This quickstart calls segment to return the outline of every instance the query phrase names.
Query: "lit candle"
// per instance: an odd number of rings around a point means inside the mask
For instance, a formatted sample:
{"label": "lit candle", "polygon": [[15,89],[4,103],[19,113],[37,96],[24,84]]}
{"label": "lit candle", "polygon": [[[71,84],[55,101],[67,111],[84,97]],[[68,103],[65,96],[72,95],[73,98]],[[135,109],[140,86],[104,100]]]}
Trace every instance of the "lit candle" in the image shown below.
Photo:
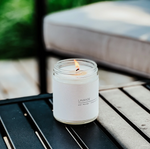
{"label": "lit candle", "polygon": [[69,124],[82,124],[90,122],[96,119],[98,115],[98,98],[99,82],[98,71],[96,63],[90,60],[82,59],[77,59],[77,63],[74,59],[65,59],[67,60],[58,61],[54,67],[53,76],[53,111],[54,116],[58,121]]}

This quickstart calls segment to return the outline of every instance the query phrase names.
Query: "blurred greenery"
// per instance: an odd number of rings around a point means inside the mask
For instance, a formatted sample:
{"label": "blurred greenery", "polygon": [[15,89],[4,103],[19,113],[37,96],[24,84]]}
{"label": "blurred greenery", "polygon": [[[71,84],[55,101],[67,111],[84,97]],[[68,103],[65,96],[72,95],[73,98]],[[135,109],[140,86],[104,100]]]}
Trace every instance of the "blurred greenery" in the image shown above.
{"label": "blurred greenery", "polygon": [[[34,25],[34,18],[33,20],[34,14],[34,0],[0,0],[0,59],[11,59],[35,56],[36,52],[35,34]],[[53,12],[71,8],[80,6],[100,1],[100,0],[47,0],[47,3],[48,13],[52,13]]]}

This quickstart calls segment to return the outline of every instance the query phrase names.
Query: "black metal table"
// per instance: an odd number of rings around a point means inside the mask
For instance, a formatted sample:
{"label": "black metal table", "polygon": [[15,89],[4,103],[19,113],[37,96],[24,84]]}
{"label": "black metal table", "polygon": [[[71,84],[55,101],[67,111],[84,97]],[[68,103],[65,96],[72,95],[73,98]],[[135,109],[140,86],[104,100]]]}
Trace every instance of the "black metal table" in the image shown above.
{"label": "black metal table", "polygon": [[40,94],[42,95],[21,98],[11,99],[0,101],[0,149],[5,149],[9,148],[16,149],[44,149],[42,148],[66,149],[89,148],[94,149],[98,148],[105,149],[111,149],[122,148],[109,133],[101,126],[99,122],[95,121],[88,124],[82,125],[66,125],[56,121],[53,117],[52,106],[52,94]]}

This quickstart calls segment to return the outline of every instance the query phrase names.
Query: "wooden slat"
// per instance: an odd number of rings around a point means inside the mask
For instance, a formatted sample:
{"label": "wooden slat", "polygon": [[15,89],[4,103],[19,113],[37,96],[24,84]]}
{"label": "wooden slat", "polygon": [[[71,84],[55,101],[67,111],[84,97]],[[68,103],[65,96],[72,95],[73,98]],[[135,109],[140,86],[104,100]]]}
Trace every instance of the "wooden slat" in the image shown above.
{"label": "wooden slat", "polygon": [[28,110],[31,114],[33,118],[36,122],[39,127],[46,138],[49,142],[49,143],[52,147],[53,148],[60,149],[75,149],[80,148],[71,136],[67,131],[64,125],[58,122],[54,119],[52,111],[48,105],[47,105],[45,101],[33,101],[31,102],[26,102],[24,103]]}
{"label": "wooden slat", "polygon": [[99,103],[99,113],[98,120],[100,123],[100,124],[104,126],[108,131],[120,144],[123,148],[128,149],[146,149],[150,148],[150,144],[134,129],[120,116],[107,104],[100,98]]}
{"label": "wooden slat", "polygon": [[[131,82],[123,84],[121,83],[122,84],[117,84],[115,83],[111,85],[102,86],[100,83],[100,90],[99,88],[100,91],[105,90],[107,90],[119,88],[129,87],[141,85],[146,83],[144,82],[149,82],[149,80],[138,81],[133,81],[133,83],[131,78],[130,82],[131,80]],[[122,79],[123,79],[123,78],[122,77]],[[134,80],[134,77],[133,79]]]}
{"label": "wooden slat", "polygon": [[132,82],[136,80],[136,78],[134,78],[134,77],[119,73],[110,71],[111,70],[106,70],[99,68],[98,72],[99,74],[100,90],[111,89],[111,88],[115,88],[119,86],[122,86],[126,84],[130,84]]}
{"label": "wooden slat", "polygon": [[132,87],[126,87],[122,89],[124,90],[128,93],[138,101],[150,110],[150,91],[144,87],[142,86],[136,86]]}
{"label": "wooden slat", "polygon": [[4,88],[8,94],[8,97],[6,98],[10,98],[19,97],[33,95],[38,94],[39,92],[33,83],[27,78],[26,74],[18,70],[15,66],[17,62],[18,61],[1,61],[0,64],[0,70],[3,70],[0,73],[0,83]]}
{"label": "wooden slat", "polygon": [[[0,97],[1,99],[17,97],[22,96],[37,94],[39,93],[38,73],[37,68],[38,67],[35,59],[25,59],[14,62],[15,61],[0,61],[0,70],[1,68],[0,77],[0,85],[2,85],[2,92],[0,92],[0,93],[2,97]],[[125,84],[123,83],[131,82],[136,79],[133,77],[132,77],[115,73],[108,70],[104,70],[99,68],[100,90],[110,89],[111,88],[121,87]],[[49,57],[48,60],[48,81],[48,92],[51,93],[52,91],[52,72],[54,65],[60,58],[54,57]],[[17,84],[16,86],[17,83],[19,86],[21,86],[20,89],[16,88]],[[22,78],[23,78],[27,81],[26,82],[21,79]],[[17,82],[22,82],[23,85],[24,83],[24,88],[22,84]],[[15,82],[15,81],[17,77],[18,81]],[[136,82],[139,84],[141,84],[141,82]],[[16,74],[16,71],[18,71],[18,74]],[[30,85],[31,87],[26,87]],[[14,71],[15,68],[15,73]],[[3,76],[6,75],[5,77]],[[114,84],[116,85],[111,85]],[[24,93],[27,92],[29,93]],[[4,98],[3,96],[4,94]]]}
{"label": "wooden slat", "polygon": [[6,90],[3,88],[1,84],[0,85],[0,100],[5,99],[9,96],[6,94],[8,94]]}
{"label": "wooden slat", "polygon": [[[109,70],[106,70],[99,68],[98,72],[99,74],[100,90],[102,90],[114,88],[121,87],[125,85],[133,85],[142,84],[145,82],[140,81],[136,81],[135,82],[136,78],[129,76],[117,73],[118,72],[113,72]],[[52,90],[52,75],[54,64],[56,64],[56,62],[60,60],[60,58],[54,57],[49,57],[48,60],[48,90],[51,94]],[[134,83],[130,83],[134,81],[135,81]]]}
{"label": "wooden slat", "polygon": [[21,110],[17,104],[6,105],[0,106],[0,113],[1,119],[2,119],[5,126],[14,145],[17,149],[24,149],[31,148],[40,149],[44,149],[44,148],[34,132],[34,131],[29,124],[27,120]]}
{"label": "wooden slat", "polygon": [[[33,79],[30,81],[32,81],[38,85],[39,85],[38,76],[38,67],[36,59],[32,59],[34,58],[30,59],[23,59],[19,60],[20,63],[24,72],[27,73],[27,74],[29,78],[29,79]],[[60,59],[56,57],[50,57],[47,59],[48,67],[47,74],[48,88],[48,92],[51,93],[52,93],[52,80],[53,68],[57,61],[61,60]]]}
{"label": "wooden slat", "polygon": [[148,113],[137,104],[131,99],[122,92],[121,91],[117,89],[112,89],[114,90],[102,91],[100,92],[103,97],[108,101],[119,111],[128,119],[136,126],[137,126],[139,130],[145,134],[149,139],[150,137],[150,117],[149,113]]}
{"label": "wooden slat", "polygon": [[47,71],[48,75],[48,79],[47,77],[48,85],[48,92],[51,93],[52,93],[53,89],[52,91],[52,78],[53,70],[54,66],[60,59],[56,57],[49,57],[47,63],[48,61],[48,73]]}
{"label": "wooden slat", "polygon": [[35,58],[30,59],[32,58],[28,59],[19,59],[18,61],[20,65],[20,69],[21,67],[23,72],[24,71],[28,76],[30,80],[31,78],[31,81],[38,85],[39,85],[38,76],[38,66],[37,62]]}

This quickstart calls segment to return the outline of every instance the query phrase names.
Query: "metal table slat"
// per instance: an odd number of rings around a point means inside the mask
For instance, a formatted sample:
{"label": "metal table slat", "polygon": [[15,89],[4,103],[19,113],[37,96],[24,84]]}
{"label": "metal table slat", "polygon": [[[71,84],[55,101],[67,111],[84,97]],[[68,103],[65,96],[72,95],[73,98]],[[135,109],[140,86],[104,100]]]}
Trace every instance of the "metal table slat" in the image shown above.
{"label": "metal table slat", "polygon": [[43,133],[49,142],[52,147],[52,148],[69,149],[75,149],[80,148],[71,136],[67,131],[64,124],[62,124],[58,122],[53,118],[53,114],[52,111],[49,106],[45,101],[41,100],[40,101],[36,101],[26,102],[24,103],[27,108]]}
{"label": "metal table slat", "polygon": [[146,84],[144,85],[149,91],[150,89],[150,83]]}
{"label": "metal table slat", "polygon": [[12,141],[17,149],[28,149],[26,148],[35,149],[42,149],[44,148],[39,140],[35,134],[33,130],[22,112],[20,108],[17,104],[10,104],[6,105],[0,106],[0,115]]}
{"label": "metal table slat", "polygon": [[0,149],[7,149],[7,148],[5,144],[2,136],[0,132]]}
{"label": "metal table slat", "polygon": [[72,126],[72,128],[81,138],[87,145],[88,147],[93,149],[99,147],[102,149],[107,149],[107,148],[111,149],[115,149],[118,148],[110,139],[100,128],[95,122],[87,124],[83,125],[80,125]]}

